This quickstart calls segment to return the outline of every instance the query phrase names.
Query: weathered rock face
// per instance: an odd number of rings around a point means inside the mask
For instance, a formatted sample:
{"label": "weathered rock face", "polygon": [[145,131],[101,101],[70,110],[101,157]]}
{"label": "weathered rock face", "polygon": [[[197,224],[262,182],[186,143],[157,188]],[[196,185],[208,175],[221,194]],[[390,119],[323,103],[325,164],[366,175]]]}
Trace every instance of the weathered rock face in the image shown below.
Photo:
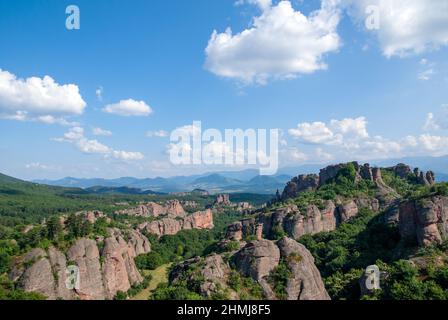
{"label": "weathered rock face", "polygon": [[102,268],[103,281],[106,297],[108,299],[112,299],[118,291],[126,292],[130,289],[132,285],[140,283],[143,279],[135,266],[134,259],[137,255],[134,248],[134,244],[128,244],[123,238],[120,232],[114,229],[111,236],[104,240],[104,248],[102,254],[103,263]]}
{"label": "weathered rock face", "polygon": [[246,276],[249,276],[258,281],[269,275],[270,272],[278,265],[280,257],[280,252],[277,246],[272,241],[266,240],[260,240],[258,241],[253,241],[249,243],[241,250],[234,255],[232,259],[235,264],[237,270]]}
{"label": "weathered rock face", "polygon": [[186,214],[181,204],[178,200],[171,200],[162,205],[154,202],[144,203],[137,206],[133,208],[122,210],[116,211],[115,214],[120,214],[125,215],[147,217],[154,217],[167,216],[173,218],[184,216]]}
{"label": "weathered rock face", "polygon": [[338,215],[338,220],[340,223],[344,223],[350,220],[358,215],[359,211],[358,207],[355,201],[350,201],[337,207]]}
{"label": "weathered rock face", "polygon": [[241,241],[243,238],[243,226],[241,222],[236,222],[227,227],[226,235],[226,239],[228,239],[234,241]]}
{"label": "weathered rock face", "polygon": [[286,291],[288,300],[331,300],[322,281],[320,273],[314,263],[314,259],[310,252],[302,245],[291,239],[286,237],[279,240],[277,244],[280,250],[281,255],[287,263],[293,275],[290,279],[288,279]]}
{"label": "weathered rock face", "polygon": [[214,227],[213,220],[213,214],[211,210],[207,209],[208,210],[196,212],[184,218],[182,228],[187,230],[190,229],[211,229]]}
{"label": "weathered rock face", "polygon": [[199,211],[185,217],[181,218],[165,218],[148,223],[144,223],[138,226],[140,230],[144,229],[148,232],[157,236],[172,235],[177,234],[180,230],[199,229],[211,229],[214,227],[213,222],[213,215],[212,210],[208,209],[204,211]]}
{"label": "weathered rock face", "polygon": [[[142,278],[135,265],[134,259],[137,255],[149,252],[150,248],[148,239],[136,231],[131,231],[129,235],[129,242],[125,241],[121,232],[115,228],[109,232],[111,235],[104,240],[104,246],[101,255],[96,241],[89,239],[79,239],[67,252],[67,256],[56,248],[50,247],[47,252],[41,249],[34,249],[15,262],[10,278],[26,291],[33,292],[38,292],[44,295],[49,299],[66,299],[97,300],[112,299],[118,291],[128,292],[132,285],[142,282]],[[70,264],[79,268],[79,275],[76,288],[70,290],[66,283]]]}
{"label": "weathered rock face", "polygon": [[93,224],[100,218],[106,218],[106,216],[102,213],[104,212],[98,211],[87,211],[89,212],[85,212],[85,216],[86,220]]}
{"label": "weathered rock face", "polygon": [[218,194],[215,199],[214,203],[215,207],[216,205],[225,206],[230,206],[231,204],[230,198],[228,194]]}
{"label": "weathered rock face", "polygon": [[325,184],[329,181],[334,179],[345,166],[345,164],[338,164],[336,165],[332,165],[320,170],[319,177],[319,184],[320,186]]}
{"label": "weathered rock face", "polygon": [[314,205],[309,206],[305,214],[301,214],[297,209],[295,210],[290,208],[286,212],[286,218],[282,220],[283,229],[291,236],[296,239],[297,239],[307,234],[314,234],[326,231],[331,231],[336,228],[335,207],[333,201],[328,201],[325,209],[321,211]]}
{"label": "weathered rock face", "polygon": [[[55,290],[56,286],[52,271],[51,265],[47,253],[41,249],[34,249],[26,254],[18,261],[17,261],[9,276],[12,281],[17,281],[19,287],[24,290],[30,292],[38,292],[46,296],[50,299],[56,299],[56,294]],[[24,266],[30,264],[28,268]]]}
{"label": "weathered rock face", "polygon": [[307,191],[311,191],[317,189],[319,185],[319,177],[314,174],[309,175],[301,175],[292,179],[287,185],[284,190],[281,198],[286,199],[295,197],[301,192]]}
{"label": "weathered rock face", "polygon": [[448,197],[438,196],[428,198],[409,201],[404,203],[399,206],[399,219],[398,223],[401,237],[404,239],[416,240],[420,246],[427,246],[436,243],[440,243],[447,238],[448,230]]}
{"label": "weathered rock face", "polygon": [[401,163],[391,168],[396,176],[402,179],[406,179],[412,172],[411,168],[408,165]]}
{"label": "weathered rock face", "polygon": [[79,269],[80,286],[76,291],[77,296],[82,300],[102,300],[106,298],[106,293],[104,289],[101,268],[99,251],[96,243],[94,240],[86,239],[80,239],[68,250],[67,254],[68,260],[73,262]]}
{"label": "weathered rock face", "polygon": [[408,179],[408,177],[413,173],[416,179],[416,181],[415,182],[422,185],[430,186],[434,184],[435,182],[435,176],[433,172],[431,171],[426,172],[422,171],[418,168],[414,168],[414,170],[412,170],[410,166],[401,163],[393,167],[389,168],[395,175],[396,176],[402,179]]}
{"label": "weathered rock face", "polygon": [[177,217],[182,217],[186,214],[181,204],[178,200],[171,200],[166,203],[166,214],[170,217],[176,218]]}
{"label": "weathered rock face", "polygon": [[144,223],[138,227],[144,230],[145,228],[148,233],[153,234],[159,236],[168,235],[172,235],[176,234],[180,231],[182,230],[182,222],[179,220],[174,219],[170,218],[165,218],[160,220],[154,221],[150,223]]}

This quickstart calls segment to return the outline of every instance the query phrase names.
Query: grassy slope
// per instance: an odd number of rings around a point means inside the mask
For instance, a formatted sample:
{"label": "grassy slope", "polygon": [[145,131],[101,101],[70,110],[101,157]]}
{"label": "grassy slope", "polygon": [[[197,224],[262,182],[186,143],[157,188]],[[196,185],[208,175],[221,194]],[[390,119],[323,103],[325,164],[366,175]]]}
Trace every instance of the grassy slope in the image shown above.
{"label": "grassy slope", "polygon": [[138,294],[132,298],[130,299],[133,300],[147,300],[151,296],[151,292],[155,289],[156,289],[159,284],[168,282],[168,276],[167,271],[171,264],[170,263],[161,266],[154,270],[145,270],[143,273],[146,275],[150,275],[153,277],[152,278],[148,286],[148,287],[143,290]]}

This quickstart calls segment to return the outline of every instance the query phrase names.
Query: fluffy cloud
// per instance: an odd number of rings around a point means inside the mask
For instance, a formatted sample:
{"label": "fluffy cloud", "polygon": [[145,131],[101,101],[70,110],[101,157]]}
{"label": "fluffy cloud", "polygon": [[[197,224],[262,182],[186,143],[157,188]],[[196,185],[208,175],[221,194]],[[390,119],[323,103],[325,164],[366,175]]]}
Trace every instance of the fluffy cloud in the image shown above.
{"label": "fluffy cloud", "polygon": [[111,136],[112,134],[112,132],[111,131],[96,127],[94,128],[92,128],[92,134],[96,136]]}
{"label": "fluffy cloud", "polygon": [[432,113],[428,113],[423,129],[423,130],[428,131],[432,131],[443,130],[448,129],[448,105],[443,105],[441,111],[436,113],[437,114]]}
{"label": "fluffy cloud", "polygon": [[366,18],[366,8],[373,5],[377,7],[379,11],[380,24],[378,30],[375,30],[384,55],[388,57],[397,56],[405,56],[411,54],[417,54],[443,46],[448,45],[448,0],[442,0],[432,1],[418,0],[344,0],[344,3],[354,10],[350,11],[354,17],[363,23]]}
{"label": "fluffy cloud", "polygon": [[148,131],[146,134],[147,137],[157,137],[161,138],[166,137],[168,136],[168,132],[164,130],[160,130],[156,131]]}
{"label": "fluffy cloud", "polygon": [[110,104],[104,107],[103,110],[105,112],[116,115],[129,117],[130,116],[149,116],[153,111],[150,106],[143,101],[138,101],[131,99],[123,100],[119,102],[114,104]]}
{"label": "fluffy cloud", "polygon": [[24,121],[37,121],[47,123],[55,123],[67,125],[73,125],[64,118],[73,115],[79,115],[83,113],[86,104],[79,92],[78,86],[73,84],[59,85],[51,76],[46,76],[42,78],[32,77],[25,79],[17,78],[14,74],[0,69],[0,118]]}
{"label": "fluffy cloud", "polygon": [[118,151],[111,148],[99,142],[99,141],[86,138],[84,134],[84,129],[81,127],[72,127],[66,132],[62,138],[57,138],[52,140],[59,142],[64,142],[72,144],[77,147],[77,149],[84,153],[89,154],[100,154],[106,157],[113,157],[113,158],[127,161],[132,160],[140,160],[144,158],[143,154],[139,152]]}
{"label": "fluffy cloud", "polygon": [[[348,118],[341,120],[333,120],[328,123],[319,122],[309,123],[300,123],[297,128],[289,130],[289,134],[301,143],[307,145],[314,145],[318,146],[313,153],[309,153],[308,159],[312,154],[314,160],[327,161],[334,159],[341,161],[354,160],[352,159],[363,160],[397,158],[409,156],[440,156],[448,154],[448,136],[438,135],[427,133],[395,139],[390,139],[380,136],[374,136],[370,135],[367,129],[367,121],[363,116],[355,119]],[[440,130],[446,128],[447,122],[442,121],[443,117],[439,118],[430,113],[426,122],[424,129]],[[448,114],[448,109],[443,110]],[[300,158],[305,158],[306,153]],[[293,147],[288,150],[294,150]],[[448,119],[446,116],[444,120]]]}
{"label": "fluffy cloud", "polygon": [[297,128],[288,130],[288,133],[294,138],[304,143],[331,145],[340,145],[351,140],[356,140],[369,137],[366,126],[367,126],[367,121],[363,116],[355,119],[348,118],[341,120],[331,120],[329,124],[326,124],[322,122],[304,123],[299,123]]}
{"label": "fluffy cloud", "polygon": [[249,0],[250,3],[257,3],[263,11],[259,17],[255,17],[251,27],[234,35],[229,27],[224,33],[213,32],[206,49],[206,59],[205,66],[210,72],[223,77],[236,79],[245,83],[252,83],[265,84],[270,78],[279,79],[286,79],[295,77],[299,74],[308,74],[328,67],[323,60],[325,54],[336,51],[340,46],[340,40],[336,30],[340,19],[340,13],[337,5],[339,0],[323,0],[321,8],[311,13],[308,17],[293,8],[290,1],[282,1],[272,6],[271,1]]}

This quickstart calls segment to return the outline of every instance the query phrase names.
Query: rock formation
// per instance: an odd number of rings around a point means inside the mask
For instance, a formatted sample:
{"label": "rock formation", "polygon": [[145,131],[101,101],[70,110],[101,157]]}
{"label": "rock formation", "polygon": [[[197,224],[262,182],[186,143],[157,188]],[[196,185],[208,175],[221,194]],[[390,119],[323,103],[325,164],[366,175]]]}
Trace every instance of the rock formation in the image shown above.
{"label": "rock formation", "polygon": [[[9,276],[12,281],[16,282],[19,287],[29,292],[38,292],[44,295],[49,299],[65,299],[98,300],[113,299],[118,291],[128,292],[132,285],[140,283],[142,278],[135,265],[134,259],[137,255],[146,253],[150,251],[149,240],[137,231],[132,231],[127,235],[129,242],[125,241],[122,232],[117,229],[109,229],[109,236],[104,241],[101,252],[97,241],[84,238],[79,239],[64,253],[55,247],[51,247],[46,251],[42,249],[34,249],[16,260]],[[73,290],[66,284],[69,266],[76,266],[79,271],[76,285]]]}
{"label": "rock formation", "polygon": [[436,243],[440,243],[447,238],[448,230],[448,197],[438,196],[434,196],[417,200],[413,200],[402,203],[399,207],[399,213],[398,224],[401,237],[405,240],[417,241],[420,246],[427,246]]}
{"label": "rock formation", "polygon": [[258,240],[247,243],[239,250],[231,254],[230,264],[220,255],[214,254],[204,258],[195,258],[185,261],[174,266],[169,276],[169,283],[174,284],[178,281],[185,280],[189,282],[195,279],[201,279],[199,286],[195,291],[208,299],[218,292],[228,292],[230,299],[239,299],[240,292],[236,292],[228,286],[229,277],[233,268],[243,276],[252,278],[261,286],[265,298],[271,300],[278,300],[269,277],[271,273],[279,264],[282,258],[286,263],[291,271],[291,276],[288,280],[286,290],[286,297],[290,300],[328,300],[329,296],[326,291],[319,272],[314,263],[314,259],[310,253],[304,246],[289,238],[283,238],[277,242],[266,240]]}
{"label": "rock formation", "polygon": [[319,271],[315,265],[313,256],[311,254],[304,246],[293,240],[285,237],[279,240],[277,244],[280,250],[280,254],[284,258],[292,272],[293,276],[289,279],[288,279],[286,291],[288,300],[331,300],[326,290]]}
{"label": "rock formation", "polygon": [[204,211],[199,211],[187,216],[180,218],[165,218],[158,220],[150,222],[146,222],[138,226],[140,230],[145,229],[147,232],[158,236],[171,235],[177,234],[180,230],[199,229],[211,229],[214,227],[213,222],[213,215],[212,210],[208,209]]}
{"label": "rock formation", "polygon": [[213,205],[216,206],[230,206],[231,204],[230,198],[228,194],[218,194],[216,197]]}
{"label": "rock formation", "polygon": [[283,199],[293,198],[297,196],[301,192],[308,191],[312,191],[318,188],[319,184],[319,176],[312,174],[310,175],[301,175],[292,179],[286,186],[281,197]]}
{"label": "rock formation", "polygon": [[132,208],[116,211],[115,214],[146,217],[154,217],[167,216],[173,218],[185,216],[185,212],[181,204],[178,200],[171,200],[162,205],[154,202],[144,203]]}
{"label": "rock formation", "polygon": [[[337,177],[341,170],[347,167],[347,164],[341,164],[331,165],[321,169],[319,175],[312,174],[295,177],[286,185],[280,198],[281,200],[285,200],[296,197],[303,192],[315,190],[324,185],[332,181]],[[355,170],[355,183],[364,180],[374,182],[379,189],[383,189],[384,193],[389,192],[393,192],[393,189],[385,185],[382,179],[381,169],[379,168],[372,167],[367,163],[363,165],[359,165],[358,162],[352,162]],[[435,183],[435,177],[433,171],[423,172],[416,168],[413,172],[410,166],[403,164],[399,164],[393,167],[384,169],[394,173],[394,175],[402,179],[407,179],[413,173],[416,177],[415,183],[431,186]]]}
{"label": "rock formation", "polygon": [[296,205],[291,205],[277,209],[272,212],[266,213],[260,213],[253,218],[245,219],[231,225],[227,228],[227,239],[232,240],[237,240],[242,239],[248,236],[255,236],[259,239],[263,234],[270,238],[275,227],[282,229],[292,238],[297,239],[307,234],[314,234],[322,232],[327,232],[335,230],[339,224],[347,222],[357,216],[361,208],[369,209],[376,212],[380,210],[380,205],[378,200],[374,198],[364,197],[360,197],[353,200],[340,200],[336,206],[335,202],[329,200],[323,203],[321,210],[315,205],[308,205],[306,209],[301,211]]}

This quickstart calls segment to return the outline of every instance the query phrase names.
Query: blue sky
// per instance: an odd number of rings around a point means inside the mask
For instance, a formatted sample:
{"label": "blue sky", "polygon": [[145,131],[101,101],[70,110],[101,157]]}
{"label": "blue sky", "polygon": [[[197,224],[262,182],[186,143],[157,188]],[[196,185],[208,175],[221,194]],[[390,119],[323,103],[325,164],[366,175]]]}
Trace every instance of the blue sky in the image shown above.
{"label": "blue sky", "polygon": [[[273,11],[280,5],[278,1],[249,0],[245,1],[226,0],[76,1],[0,1],[0,69],[16,77],[12,83],[20,87],[26,78],[50,76],[59,86],[75,84],[85,104],[81,111],[60,113],[53,107],[43,113],[37,109],[36,95],[11,107],[11,88],[0,93],[0,172],[27,179],[73,176],[79,177],[164,176],[210,171],[207,167],[173,167],[168,162],[167,148],[169,137],[148,137],[148,133],[162,130],[167,133],[200,119],[203,127],[223,130],[227,128],[279,128],[284,133],[279,165],[375,159],[425,155],[438,156],[448,153],[444,104],[448,104],[448,18],[436,13],[448,8],[447,0],[432,6],[417,0],[409,0],[406,9],[415,8],[420,16],[417,25],[388,16],[382,11],[382,27],[375,32],[364,29],[362,14],[347,1],[325,0],[332,7],[327,11],[339,19],[334,28],[328,23],[323,30],[304,32],[300,28],[313,28],[307,22],[292,24],[296,36],[288,38],[283,28],[271,29],[265,20],[281,22],[283,16]],[[105,112],[103,108],[129,99],[143,103],[152,112],[134,117]],[[292,12],[308,19],[321,8],[321,1],[291,1]],[[81,30],[67,30],[65,8],[73,3],[80,8]],[[213,30],[222,35],[229,26],[232,30],[229,49],[217,42],[213,43],[213,53],[206,53]],[[306,73],[292,63],[306,56],[307,50],[316,56],[321,65]],[[82,128],[81,139],[107,147],[106,151],[81,147],[79,141],[63,137],[74,128]],[[313,39],[325,36],[325,32],[337,36],[339,41],[317,48]],[[404,39],[393,32],[400,23],[410,31]],[[112,135],[94,135],[94,127],[109,131]],[[237,40],[238,33],[252,29],[252,35]],[[26,120],[12,116],[27,109]],[[381,10],[391,9],[381,1],[377,1]],[[259,25],[254,25],[254,18],[264,16]],[[299,46],[301,36],[310,38]],[[42,121],[42,116],[51,116],[53,120]],[[101,88],[101,99],[95,92]]]}

